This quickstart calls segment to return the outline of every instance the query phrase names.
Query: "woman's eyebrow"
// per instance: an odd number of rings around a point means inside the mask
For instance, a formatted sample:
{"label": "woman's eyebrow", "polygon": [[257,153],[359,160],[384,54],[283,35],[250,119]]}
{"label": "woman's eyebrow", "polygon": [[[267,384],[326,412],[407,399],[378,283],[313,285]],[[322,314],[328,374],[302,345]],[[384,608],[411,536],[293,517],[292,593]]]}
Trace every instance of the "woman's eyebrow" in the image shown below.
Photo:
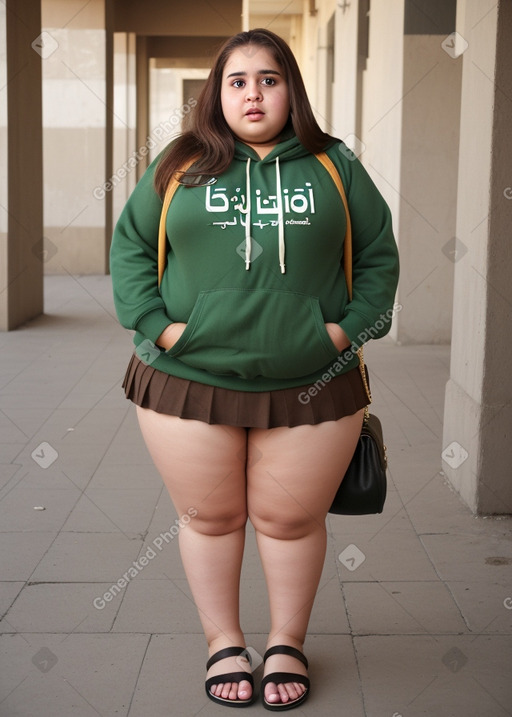
{"label": "woman's eyebrow", "polygon": [[[269,75],[267,74],[281,76],[281,73],[277,71],[273,70],[261,70],[257,71],[258,76],[259,75],[264,75],[262,74]],[[231,73],[227,76],[227,78],[235,76],[246,76],[248,72],[240,71],[239,72],[235,72]]]}

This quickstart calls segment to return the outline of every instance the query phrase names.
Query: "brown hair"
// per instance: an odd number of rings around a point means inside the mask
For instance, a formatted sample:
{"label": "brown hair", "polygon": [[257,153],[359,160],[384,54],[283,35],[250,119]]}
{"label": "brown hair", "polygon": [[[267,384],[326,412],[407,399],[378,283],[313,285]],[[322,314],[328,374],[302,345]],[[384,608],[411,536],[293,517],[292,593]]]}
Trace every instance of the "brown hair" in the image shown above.
{"label": "brown hair", "polygon": [[200,157],[186,176],[191,178],[203,175],[209,177],[219,175],[228,168],[234,158],[235,140],[233,134],[223,116],[220,95],[223,71],[227,61],[234,50],[251,44],[267,48],[283,71],[288,85],[290,108],[289,124],[304,147],[312,153],[318,153],[334,140],[321,130],[313,114],[298,65],[292,52],[284,40],[267,29],[258,28],[246,32],[242,32],[227,40],[218,53],[192,115],[189,115],[188,128],[179,138],[171,143],[169,150],[158,164],[155,174],[155,188],[162,197],[173,175],[189,160],[196,156]]}

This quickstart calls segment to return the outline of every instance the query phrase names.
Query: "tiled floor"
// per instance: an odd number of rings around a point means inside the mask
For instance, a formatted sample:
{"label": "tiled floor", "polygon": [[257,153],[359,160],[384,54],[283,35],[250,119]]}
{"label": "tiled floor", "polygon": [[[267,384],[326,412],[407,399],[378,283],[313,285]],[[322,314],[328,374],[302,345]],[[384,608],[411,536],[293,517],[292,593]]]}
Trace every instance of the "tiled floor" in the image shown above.
{"label": "tiled floor", "polygon": [[[133,408],[124,398],[120,385],[131,350],[131,337],[115,320],[108,277],[51,277],[46,280],[47,314],[15,332],[0,335],[0,611],[1,615],[0,716],[5,717],[123,717],[214,717],[227,711],[208,701],[203,691],[205,645],[177,551],[175,514],[140,437]],[[374,397],[374,409],[383,421],[390,460],[388,501],[382,516],[330,517],[328,553],[306,645],[313,688],[311,697],[295,715],[363,717],[414,717],[422,715],[449,717],[501,717],[512,714],[510,667],[512,632],[511,519],[475,518],[443,480],[441,469],[443,397],[449,362],[448,347],[397,347],[385,340],[367,347]],[[250,528],[242,584],[242,619],[250,647],[260,655],[264,647],[268,616],[263,577]],[[126,586],[108,602],[100,597],[131,568]],[[246,714],[267,714],[258,702]]]}

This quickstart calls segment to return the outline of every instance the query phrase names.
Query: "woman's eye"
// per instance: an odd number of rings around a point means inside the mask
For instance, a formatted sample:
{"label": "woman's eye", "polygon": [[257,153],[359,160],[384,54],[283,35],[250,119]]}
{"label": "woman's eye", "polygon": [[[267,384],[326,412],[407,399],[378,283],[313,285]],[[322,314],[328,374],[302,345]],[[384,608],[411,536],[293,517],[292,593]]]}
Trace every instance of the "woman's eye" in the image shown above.
{"label": "woman's eye", "polygon": [[267,77],[262,80],[262,82],[267,86],[271,86],[275,84],[275,79],[270,77]]}
{"label": "woman's eye", "polygon": [[236,80],[233,82],[233,86],[239,88],[237,87],[241,87],[244,85],[244,81],[242,80]]}

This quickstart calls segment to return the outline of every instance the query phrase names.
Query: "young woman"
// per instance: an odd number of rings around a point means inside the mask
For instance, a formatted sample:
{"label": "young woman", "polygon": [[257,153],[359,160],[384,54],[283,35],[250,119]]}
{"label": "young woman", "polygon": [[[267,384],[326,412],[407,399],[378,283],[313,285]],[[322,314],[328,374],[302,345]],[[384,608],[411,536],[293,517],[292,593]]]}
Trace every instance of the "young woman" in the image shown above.
{"label": "young woman", "polygon": [[[355,354],[348,351],[371,326],[377,339],[390,329],[380,316],[392,307],[398,278],[398,262],[389,209],[366,172],[343,143],[322,132],[314,118],[295,59],[284,41],[268,30],[258,29],[236,35],[220,49],[188,129],[150,166],[130,197],[115,230],[110,259],[116,307],[122,325],[135,331],[136,350],[125,377],[125,393],[136,405],[142,434],[179,515],[196,514],[179,536],[181,555],[208,644],[206,693],[212,701],[239,708],[253,702],[254,686],[239,617],[239,584],[247,519],[253,524],[268,587],[271,621],[261,693],[266,709],[285,710],[302,704],[309,693],[308,664],[302,650],[326,551],[325,517],[359,438],[366,397]],[[335,182],[314,155],[325,149],[341,176],[348,197],[353,229],[353,298],[349,303],[343,267],[346,216]],[[167,214],[168,257],[160,289],[157,284],[157,236],[163,196],[171,178],[177,174],[181,182]],[[179,171],[194,158],[194,165],[185,173]]]}

